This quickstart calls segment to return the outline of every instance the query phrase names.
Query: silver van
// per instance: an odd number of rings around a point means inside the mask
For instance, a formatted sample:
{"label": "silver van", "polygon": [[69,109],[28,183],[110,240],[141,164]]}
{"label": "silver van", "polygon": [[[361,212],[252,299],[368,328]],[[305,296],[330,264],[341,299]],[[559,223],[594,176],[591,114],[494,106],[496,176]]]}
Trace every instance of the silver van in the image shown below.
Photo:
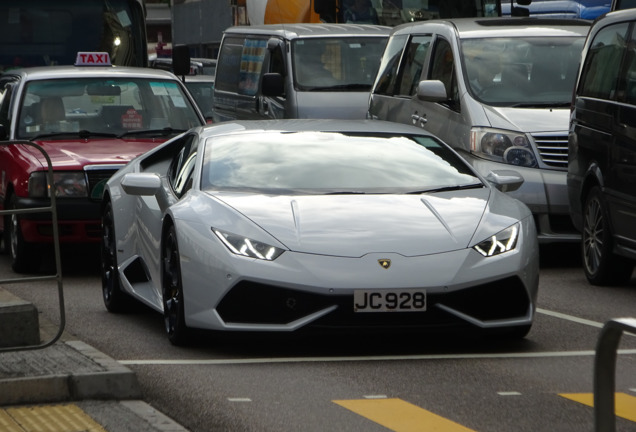
{"label": "silver van", "polygon": [[439,137],[457,150],[484,176],[498,172],[523,178],[522,186],[508,193],[527,204],[535,216],[540,243],[580,241],[580,235],[570,220],[566,185],[568,130],[571,98],[581,53],[590,24],[583,19],[502,18],[475,18],[429,21],[398,26],[391,33],[370,98],[368,117],[417,125]]}
{"label": "silver van", "polygon": [[215,81],[214,102],[214,122],[238,119],[301,118],[316,118],[365,119],[369,95],[390,30],[385,26],[346,24],[285,24],[281,25],[242,26],[228,28],[224,33],[219,52]]}

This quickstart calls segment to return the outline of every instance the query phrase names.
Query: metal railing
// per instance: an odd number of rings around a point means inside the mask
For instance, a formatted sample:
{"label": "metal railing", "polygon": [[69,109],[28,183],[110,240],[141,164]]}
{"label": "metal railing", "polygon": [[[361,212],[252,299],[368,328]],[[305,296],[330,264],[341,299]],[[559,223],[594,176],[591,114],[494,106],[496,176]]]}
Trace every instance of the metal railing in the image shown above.
{"label": "metal railing", "polygon": [[[65,326],[65,314],[59,239],[57,212],[55,193],[50,193],[50,205],[43,207],[24,209],[18,209],[0,210],[0,217],[7,215],[33,213],[51,213],[52,230],[53,238],[53,245],[55,260],[55,274],[42,276],[28,277],[19,277],[4,279],[0,279],[0,285],[7,284],[48,281],[56,281],[58,298],[60,313],[60,319],[57,333],[49,340],[39,344],[19,346],[4,347],[0,348],[0,352],[42,349],[55,343],[62,336]],[[34,142],[28,141],[4,141],[0,143],[1,146],[17,145],[26,145],[34,147],[41,152],[46,161],[48,167],[47,176],[48,185],[50,186],[50,191],[55,190],[51,185],[54,185],[52,164],[49,156],[43,148]],[[4,229],[10,229],[5,225]]]}
{"label": "metal railing", "polygon": [[632,318],[617,318],[607,321],[601,331],[597,344],[595,356],[594,371],[594,414],[595,432],[616,432],[615,406],[615,380],[617,353],[619,343],[624,332],[636,333],[636,319]]}

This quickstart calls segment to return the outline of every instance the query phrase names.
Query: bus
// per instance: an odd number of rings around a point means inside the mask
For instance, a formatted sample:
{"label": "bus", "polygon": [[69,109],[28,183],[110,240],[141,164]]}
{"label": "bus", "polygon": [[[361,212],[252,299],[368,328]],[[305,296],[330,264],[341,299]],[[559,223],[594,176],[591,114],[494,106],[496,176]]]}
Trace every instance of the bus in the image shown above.
{"label": "bus", "polygon": [[[490,16],[501,16],[501,6],[502,0],[245,0],[247,17],[251,25],[282,23],[341,23],[352,22],[357,16],[362,18],[354,21],[360,23],[394,26],[404,23],[439,18],[477,17]],[[355,12],[362,7],[366,7],[371,12],[359,13]]]}
{"label": "bus", "polygon": [[144,67],[148,65],[148,54],[145,20],[145,0],[3,0],[0,3],[0,72],[13,68],[52,65],[74,65],[77,52],[84,51],[109,52],[112,64],[119,65]]}

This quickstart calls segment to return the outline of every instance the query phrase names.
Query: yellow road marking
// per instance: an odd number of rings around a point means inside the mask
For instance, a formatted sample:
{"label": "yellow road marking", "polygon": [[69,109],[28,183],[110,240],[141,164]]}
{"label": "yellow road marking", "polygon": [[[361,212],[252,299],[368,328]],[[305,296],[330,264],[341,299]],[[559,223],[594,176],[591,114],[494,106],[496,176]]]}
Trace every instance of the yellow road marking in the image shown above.
{"label": "yellow road marking", "polygon": [[76,405],[72,404],[64,405],[32,406],[0,409],[0,430],[10,432],[107,432],[101,426]]}
{"label": "yellow road marking", "polygon": [[[636,422],[636,397],[624,393],[615,393],[615,412],[616,416],[635,422]],[[580,403],[592,407],[594,406],[593,401],[593,393],[562,393],[560,396]]]}
{"label": "yellow road marking", "polygon": [[428,432],[475,432],[466,427],[407,402],[396,398],[382,399],[340,400],[334,400],[333,402],[381,425],[391,430],[398,432],[412,432],[425,430]]}

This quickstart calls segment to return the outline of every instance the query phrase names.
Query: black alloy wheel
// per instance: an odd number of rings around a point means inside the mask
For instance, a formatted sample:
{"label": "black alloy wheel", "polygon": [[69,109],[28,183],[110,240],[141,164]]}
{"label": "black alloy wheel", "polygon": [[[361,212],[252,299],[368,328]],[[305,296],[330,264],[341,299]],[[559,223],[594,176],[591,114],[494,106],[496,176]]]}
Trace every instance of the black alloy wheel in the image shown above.
{"label": "black alloy wheel", "polygon": [[112,204],[109,200],[105,205],[102,217],[102,241],[100,246],[101,266],[102,292],[104,304],[106,308],[109,312],[118,313],[127,311],[130,307],[131,299],[121,288],[121,283],[118,271],[116,248],[116,239],[114,225]]}
{"label": "black alloy wheel", "polygon": [[593,285],[613,285],[625,283],[630,279],[633,268],[633,263],[624,257],[616,255],[613,251],[613,240],[608,212],[599,186],[594,186],[590,190],[585,200],[583,210],[583,226],[581,248],[584,271],[589,282]]}
{"label": "black alloy wheel", "polygon": [[185,324],[184,299],[180,261],[175,226],[170,226],[167,230],[163,241],[162,250],[162,280],[163,304],[165,328],[169,341],[174,345],[183,345],[188,342],[189,332]]}

